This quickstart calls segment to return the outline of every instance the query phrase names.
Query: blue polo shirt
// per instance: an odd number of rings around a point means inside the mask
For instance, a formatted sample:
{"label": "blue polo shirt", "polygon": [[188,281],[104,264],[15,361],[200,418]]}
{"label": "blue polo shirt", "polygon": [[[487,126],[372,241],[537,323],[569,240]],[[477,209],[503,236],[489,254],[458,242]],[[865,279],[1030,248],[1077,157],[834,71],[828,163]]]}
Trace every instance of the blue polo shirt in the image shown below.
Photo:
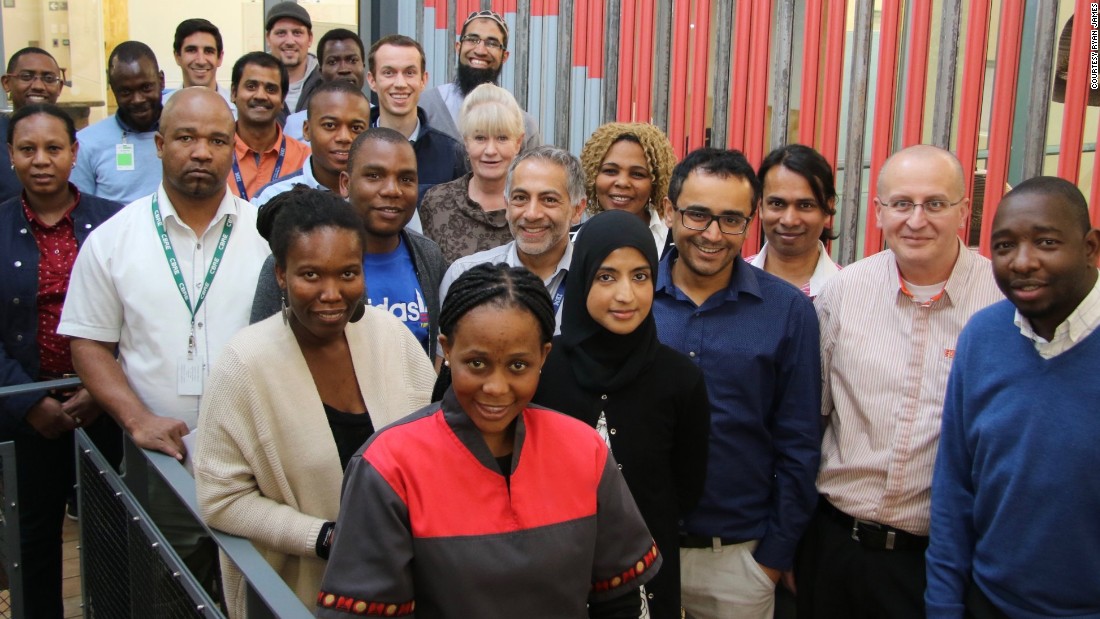
{"label": "blue polo shirt", "polygon": [[782,570],[791,569],[796,546],[809,521],[817,499],[815,484],[820,456],[821,428],[820,414],[821,384],[818,322],[812,303],[794,286],[736,258],[730,284],[698,306],[672,283],[671,268],[679,253],[672,247],[660,262],[653,310],[661,342],[688,356],[703,371],[711,407],[711,428],[708,469],[703,499],[681,525],[683,533],[741,541],[760,540],[754,555],[759,564]]}
{"label": "blue polo shirt", "polygon": [[[162,180],[162,163],[157,154],[154,138],[157,127],[145,132],[138,132],[127,126],[116,114],[78,131],[77,136],[80,148],[70,181],[84,193],[125,204],[154,193]],[[119,169],[117,152],[122,143],[133,147],[132,169]]]}

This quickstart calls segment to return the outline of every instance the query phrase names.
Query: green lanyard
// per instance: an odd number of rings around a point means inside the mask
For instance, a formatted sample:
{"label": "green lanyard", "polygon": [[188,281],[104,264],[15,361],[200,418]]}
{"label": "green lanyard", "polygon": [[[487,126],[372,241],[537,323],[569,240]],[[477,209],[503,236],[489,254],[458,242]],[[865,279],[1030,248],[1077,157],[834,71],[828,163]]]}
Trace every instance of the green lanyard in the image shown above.
{"label": "green lanyard", "polygon": [[164,253],[180,294],[191,315],[191,330],[188,347],[188,359],[192,358],[195,351],[195,338],[194,333],[195,317],[204,300],[220,266],[232,229],[232,218],[227,215],[211,264],[199,293],[196,304],[192,306],[187,286],[184,280],[170,239],[167,233],[159,207],[157,193],[153,193],[152,198],[152,210],[155,226],[159,235]]}

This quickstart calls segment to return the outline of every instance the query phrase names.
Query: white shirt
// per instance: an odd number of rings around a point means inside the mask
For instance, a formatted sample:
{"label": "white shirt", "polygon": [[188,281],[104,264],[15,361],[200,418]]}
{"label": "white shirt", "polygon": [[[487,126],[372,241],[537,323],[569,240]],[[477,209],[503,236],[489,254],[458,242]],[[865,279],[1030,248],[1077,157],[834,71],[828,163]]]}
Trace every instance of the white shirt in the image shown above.
{"label": "white shirt", "polygon": [[312,155],[304,161],[302,168],[292,173],[286,175],[264,186],[251,201],[259,209],[276,196],[290,190],[297,185],[303,185],[313,189],[330,190],[316,179],[312,171]]}
{"label": "white shirt", "polygon": [[1033,341],[1036,351],[1045,359],[1050,359],[1067,351],[1090,335],[1100,324],[1100,275],[1090,292],[1062,323],[1058,325],[1050,342],[1038,335],[1033,329],[1029,320],[1016,311],[1013,323],[1020,329],[1022,335]]}
{"label": "white shirt", "polygon": [[[799,288],[812,300],[819,295],[824,285],[834,275],[840,271],[840,267],[831,259],[822,242],[818,241],[819,255],[815,269],[809,280]],[[746,260],[751,265],[764,270],[767,258],[769,245],[766,241],[759,253]]]}
{"label": "white shirt", "polygon": [[304,138],[304,124],[307,119],[308,112],[307,108],[302,110],[288,115],[283,128],[284,134],[291,137],[308,144],[310,142]]}
{"label": "white shirt", "polygon": [[[168,265],[152,216],[150,195],[128,205],[89,235],[76,259],[58,332],[69,336],[119,344],[119,361],[130,385],[145,405],[155,414],[182,420],[192,429],[196,427],[201,396],[178,396],[177,373],[179,359],[186,357],[191,329],[191,312],[184,303]],[[252,300],[261,267],[271,250],[256,229],[257,209],[227,190],[215,216],[201,237],[183,223],[162,187],[158,188],[158,203],[193,305],[196,301],[228,216],[234,223],[220,267],[195,319],[196,357],[202,360],[207,373],[230,338],[248,323]]]}

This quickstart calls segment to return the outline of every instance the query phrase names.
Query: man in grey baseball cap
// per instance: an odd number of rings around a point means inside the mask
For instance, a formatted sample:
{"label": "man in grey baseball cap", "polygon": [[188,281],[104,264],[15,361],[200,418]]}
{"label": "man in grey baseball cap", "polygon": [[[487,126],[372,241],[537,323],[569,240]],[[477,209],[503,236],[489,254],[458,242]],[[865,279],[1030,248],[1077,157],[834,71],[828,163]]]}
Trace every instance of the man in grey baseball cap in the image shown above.
{"label": "man in grey baseball cap", "polygon": [[287,1],[276,4],[268,11],[265,22],[265,36],[270,53],[278,57],[287,69],[290,80],[289,88],[284,99],[284,106],[279,118],[280,125],[284,123],[287,116],[291,113],[305,109],[314,88],[322,82],[318,59],[308,51],[313,42],[312,21],[305,8],[293,1]]}

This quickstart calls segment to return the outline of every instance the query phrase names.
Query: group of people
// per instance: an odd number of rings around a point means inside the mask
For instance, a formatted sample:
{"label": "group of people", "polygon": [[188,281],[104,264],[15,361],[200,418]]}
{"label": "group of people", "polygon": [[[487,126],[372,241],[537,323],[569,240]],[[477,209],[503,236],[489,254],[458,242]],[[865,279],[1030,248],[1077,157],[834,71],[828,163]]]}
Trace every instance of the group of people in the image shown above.
{"label": "group of people", "polygon": [[[702,148],[678,161],[666,136],[652,124],[611,122],[592,133],[579,157],[541,142],[536,123],[496,81],[510,45],[507,23],[494,11],[476,11],[460,26],[456,82],[428,89],[423,50],[413,38],[390,34],[369,47],[346,29],[329,31],[311,56],[312,22],[303,6],[283,1],[266,14],[267,52],[246,53],[233,65],[230,91],[216,87],[222,52],[219,30],[202,18],[181,22],[173,45],[186,87],[169,93],[152,51],[134,40],[113,49],[107,66],[119,113],[80,132],[55,104],[62,86],[56,61],[37,47],[13,53],[2,80],[15,112],[0,119],[11,167],[0,166],[1,385],[80,375],[81,389],[0,399],[0,437],[17,445],[27,617],[60,617],[60,523],[73,482],[72,431],[80,427],[117,452],[120,425],[139,444],[191,464],[203,517],[210,526],[248,537],[306,605],[322,617],[357,615],[444,617],[773,617],[777,587],[794,594],[798,617],[1100,616],[1100,488],[1088,480],[1100,424],[1087,411],[1100,390],[1087,374],[1100,349],[1099,232],[1091,226],[1083,194],[1065,180],[1038,176],[1007,193],[994,218],[991,263],[958,239],[971,208],[961,164],[950,152],[924,144],[897,151],[882,167],[875,190],[876,215],[888,249],[840,269],[828,256],[837,196],[832,168],[821,154],[802,144],[778,147],[755,168],[738,151]],[[244,616],[243,583],[163,483],[153,479],[148,511],[179,554],[233,616]],[[767,242],[747,259],[743,240],[757,218]]]}

